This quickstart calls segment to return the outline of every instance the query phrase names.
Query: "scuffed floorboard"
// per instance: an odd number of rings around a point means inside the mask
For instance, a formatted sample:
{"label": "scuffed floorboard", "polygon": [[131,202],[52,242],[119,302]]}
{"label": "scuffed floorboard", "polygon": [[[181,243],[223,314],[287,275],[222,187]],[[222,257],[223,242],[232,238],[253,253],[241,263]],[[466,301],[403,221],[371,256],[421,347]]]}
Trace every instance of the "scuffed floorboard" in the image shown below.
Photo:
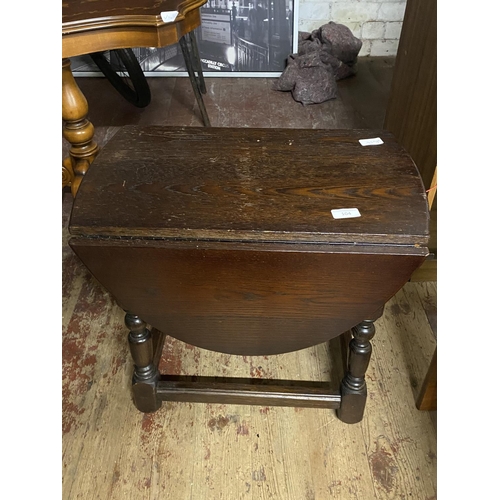
{"label": "scuffed floorboard", "polygon": [[[367,375],[369,397],[363,422],[349,426],[339,421],[332,410],[166,402],[156,414],[141,414],[132,404],[130,386],[133,365],[128,351],[124,313],[69,250],[67,226],[72,200],[68,192],[63,197],[63,287],[62,298],[63,382],[63,499],[140,500],[144,499],[197,500],[277,499],[288,500],[356,499],[360,500],[383,499],[429,500],[436,499],[436,413],[417,411],[415,401],[435,347],[436,284],[431,282],[409,282],[387,305],[383,316],[377,321],[372,360]],[[247,126],[313,128],[348,128],[374,120],[366,115],[361,123],[354,118],[361,113],[336,100],[317,107],[290,106],[291,95],[270,92],[270,80],[213,79],[208,82],[207,109],[215,126]],[[332,369],[325,344],[280,356],[248,357],[209,352],[167,337],[161,361],[162,371],[171,373],[327,380]],[[185,79],[157,79],[152,82],[153,109],[133,110],[110,91],[96,92],[97,81],[83,83],[94,112],[97,138],[104,144],[124,123],[198,125],[197,110],[189,99],[189,82]],[[95,108],[103,98],[108,104],[108,112]],[[357,74],[373,73],[374,64]],[[164,112],[162,107],[175,111],[175,116]]]}

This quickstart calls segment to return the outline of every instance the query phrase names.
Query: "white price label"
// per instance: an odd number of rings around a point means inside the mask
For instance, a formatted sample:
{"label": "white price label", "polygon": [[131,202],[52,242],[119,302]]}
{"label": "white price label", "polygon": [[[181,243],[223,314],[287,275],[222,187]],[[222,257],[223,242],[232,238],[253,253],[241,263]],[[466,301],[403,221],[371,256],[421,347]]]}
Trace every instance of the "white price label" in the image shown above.
{"label": "white price label", "polygon": [[160,13],[161,19],[166,23],[174,22],[178,14],[178,11],[164,11]]}
{"label": "white price label", "polygon": [[366,146],[377,145],[383,144],[383,141],[378,137],[376,138],[360,139],[359,142],[362,146]]}
{"label": "white price label", "polygon": [[352,218],[356,217],[360,217],[361,215],[358,209],[356,208],[345,208],[343,209],[333,209],[332,208],[331,213],[334,219]]}

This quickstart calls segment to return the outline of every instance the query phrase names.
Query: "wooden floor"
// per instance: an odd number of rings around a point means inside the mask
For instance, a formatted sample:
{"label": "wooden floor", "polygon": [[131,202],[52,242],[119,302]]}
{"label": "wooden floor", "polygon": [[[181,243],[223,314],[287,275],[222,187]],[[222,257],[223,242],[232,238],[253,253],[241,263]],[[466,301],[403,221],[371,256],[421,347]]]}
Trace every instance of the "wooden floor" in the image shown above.
{"label": "wooden floor", "polygon": [[[360,499],[396,499],[430,500],[436,498],[436,412],[419,412],[414,404],[436,344],[436,282],[409,282],[387,305],[383,317],[377,320],[372,359],[367,375],[369,397],[363,423],[343,425],[330,410],[207,404],[165,403],[156,414],[141,415],[132,404],[130,390],[132,368],[123,321],[124,313],[104,289],[92,278],[67,245],[67,226],[72,200],[66,191],[62,201],[63,288],[62,292],[63,330],[63,499],[153,499],[192,500],[281,499],[285,500]],[[305,107],[293,101],[290,94],[271,91],[272,79],[208,78],[208,91],[205,100],[213,127],[382,128],[394,59],[362,59],[356,77],[340,82],[340,98],[323,104]],[[89,117],[96,127],[96,138],[101,146],[125,124],[202,125],[187,78],[151,78],[152,103],[142,111],[126,103],[104,79],[78,79],[89,102]],[[259,357],[232,356],[205,351],[167,337],[160,367],[170,373],[311,379],[326,380],[331,368],[325,345],[279,356]]]}

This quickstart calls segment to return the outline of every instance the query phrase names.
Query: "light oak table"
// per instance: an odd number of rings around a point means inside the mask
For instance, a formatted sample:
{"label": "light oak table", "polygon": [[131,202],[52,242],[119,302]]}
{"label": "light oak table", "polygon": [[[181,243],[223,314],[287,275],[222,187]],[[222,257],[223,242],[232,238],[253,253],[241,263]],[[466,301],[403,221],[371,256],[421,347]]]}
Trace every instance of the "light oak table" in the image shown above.
{"label": "light oak table", "polygon": [[[73,77],[69,58],[95,52],[134,47],[161,47],[180,43],[197,102],[200,108],[205,126],[210,125],[201,95],[205,89],[193,30],[201,24],[200,8],[207,0],[123,0],[119,3],[102,0],[62,0],[62,115],[64,124],[63,135],[70,144],[69,155],[63,162],[62,171],[62,187],[70,186],[74,197],[79,187],[82,179],[99,151],[99,147],[94,139],[94,127],[88,119],[88,103]],[[173,22],[164,23],[160,13],[177,11],[178,15]]]}

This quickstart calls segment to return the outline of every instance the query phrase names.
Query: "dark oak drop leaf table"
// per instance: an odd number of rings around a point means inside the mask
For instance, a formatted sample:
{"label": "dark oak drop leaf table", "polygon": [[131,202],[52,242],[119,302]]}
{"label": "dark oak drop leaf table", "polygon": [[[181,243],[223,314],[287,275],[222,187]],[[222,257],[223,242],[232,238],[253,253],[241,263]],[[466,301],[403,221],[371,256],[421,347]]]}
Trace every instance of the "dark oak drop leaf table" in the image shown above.
{"label": "dark oak drop leaf table", "polygon": [[[319,130],[139,127],[124,127],[105,147],[83,180],[75,200],[70,223],[71,247],[95,277],[124,308],[130,348],[135,367],[132,384],[135,407],[144,412],[156,411],[164,400],[318,407],[335,409],[342,422],[353,423],[362,420],[367,394],[365,375],[372,351],[371,340],[384,306],[428,255],[428,207],[424,186],[413,161],[388,132],[379,130]],[[269,355],[302,349],[340,337],[349,339],[348,357],[340,387],[321,382],[193,377],[159,373],[158,365],[165,334],[205,349],[239,355]],[[359,139],[379,138],[383,144],[362,147]],[[340,209],[340,219],[331,215]]]}

